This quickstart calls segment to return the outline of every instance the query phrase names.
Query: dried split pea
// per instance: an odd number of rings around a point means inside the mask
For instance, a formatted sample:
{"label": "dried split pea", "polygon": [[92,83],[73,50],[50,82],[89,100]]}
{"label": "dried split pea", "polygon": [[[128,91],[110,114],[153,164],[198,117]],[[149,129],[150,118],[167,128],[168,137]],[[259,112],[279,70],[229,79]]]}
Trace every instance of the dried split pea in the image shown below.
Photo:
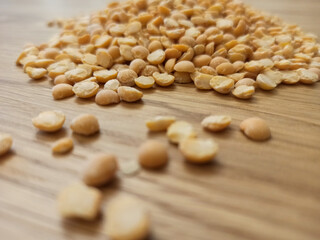
{"label": "dried split pea", "polygon": [[149,62],[150,63],[155,65],[160,64],[165,60],[165,52],[161,49],[159,49],[153,52],[148,55],[147,59]]}
{"label": "dried split pea", "polygon": [[115,79],[117,77],[118,73],[115,69],[110,69],[112,70],[103,70],[95,71],[93,74],[95,78],[96,76],[97,81],[102,83],[106,83],[108,81],[112,79]]}
{"label": "dried split pea", "polygon": [[96,95],[99,89],[99,85],[95,82],[89,81],[82,81],[75,84],[72,89],[76,96],[80,98],[88,98],[92,97]]}
{"label": "dried split pea", "polygon": [[117,76],[118,81],[124,86],[133,86],[135,85],[135,81],[134,81],[138,76],[136,72],[130,69],[123,69],[125,70],[120,70]]}
{"label": "dried split pea", "polygon": [[240,124],[240,128],[248,138],[249,138],[256,141],[263,141],[269,139],[271,136],[271,132],[269,127],[265,120],[262,119],[257,117],[253,117],[242,121]]}
{"label": "dried split pea", "polygon": [[301,68],[297,70],[298,73],[300,77],[300,82],[304,83],[305,84],[312,84],[318,81],[319,81],[319,76],[315,72],[305,69]]}
{"label": "dried split pea", "polygon": [[146,66],[147,65],[145,61],[141,59],[133,59],[135,60],[131,61],[129,68],[134,71],[138,74],[143,70]]}
{"label": "dried split pea", "polygon": [[162,143],[155,140],[149,140],[145,142],[139,147],[139,152],[138,156],[140,165],[143,167],[153,169],[162,167],[167,164],[168,160],[168,156],[167,147]]}
{"label": "dried split pea", "polygon": [[82,63],[92,65],[96,65],[97,63],[97,56],[93,54],[87,53],[85,54],[81,57],[81,59]]}
{"label": "dried split pea", "polygon": [[32,119],[32,122],[34,126],[40,130],[47,132],[53,132],[57,131],[61,129],[65,121],[65,116],[63,112],[54,110],[56,111],[45,111],[40,113],[39,115]]}
{"label": "dried split pea", "polygon": [[167,60],[164,67],[167,73],[172,73],[174,71],[174,67],[176,62],[176,59],[172,58],[172,59]]}
{"label": "dried split pea", "polygon": [[13,141],[12,137],[8,134],[4,133],[0,133],[0,156],[2,156],[6,154],[11,148]]}
{"label": "dried split pea", "polygon": [[107,221],[104,228],[107,235],[110,239],[119,240],[141,240],[146,239],[149,234],[151,225],[149,213],[137,199],[131,197],[125,196],[118,196],[110,201],[105,211]]}
{"label": "dried split pea", "polygon": [[52,89],[52,95],[55,100],[59,100],[62,99],[67,98],[74,95],[73,88],[71,85],[64,83],[63,83],[55,85]]}
{"label": "dried split pea", "polygon": [[231,123],[232,119],[230,116],[224,115],[210,115],[202,120],[201,124],[203,127],[204,128],[210,131],[216,132],[221,131],[228,127]]}
{"label": "dried split pea", "polygon": [[210,81],[210,86],[216,91],[220,93],[225,94],[229,93],[234,86],[234,80],[230,78],[222,76],[214,76]]}
{"label": "dried split pea", "polygon": [[127,102],[134,102],[138,101],[143,97],[143,93],[140,91],[132,87],[124,86],[122,86],[118,88],[118,94],[121,100]]}
{"label": "dried split pea", "polygon": [[211,60],[209,65],[214,69],[215,69],[220,65],[223,63],[228,63],[229,61],[225,58],[219,56],[217,57],[216,57]]}
{"label": "dried split pea", "polygon": [[193,73],[195,71],[195,67],[193,63],[190,61],[181,61],[177,63],[176,63],[174,67],[174,70],[178,72]]}
{"label": "dried split pea", "polygon": [[169,126],[167,130],[167,136],[170,141],[171,142],[176,144],[180,143],[183,139],[188,138],[193,138],[197,135],[193,127],[190,123],[183,121],[176,121]]}
{"label": "dried split pea", "polygon": [[238,80],[234,86],[235,88],[242,85],[251,86],[255,87],[257,86],[256,81],[252,80],[254,79],[248,78],[242,78],[244,79],[240,79],[239,82]]}
{"label": "dried split pea", "polygon": [[149,130],[152,131],[166,131],[169,126],[176,121],[176,118],[172,116],[157,116],[154,118],[146,121],[146,125]]}
{"label": "dried split pea", "polygon": [[200,73],[195,76],[193,81],[194,81],[195,86],[199,89],[204,90],[208,90],[212,89],[211,84],[210,86],[210,82],[213,77],[212,75],[201,73]]}
{"label": "dried split pea", "polygon": [[296,71],[284,71],[280,72],[282,73],[282,82],[285,84],[295,84],[299,82],[300,78],[300,76],[298,72]]}
{"label": "dried split pea", "polygon": [[112,90],[105,89],[98,92],[95,98],[95,102],[99,105],[107,105],[119,103],[120,101],[119,95],[113,90]]}
{"label": "dried split pea", "polygon": [[165,87],[172,85],[174,82],[175,78],[174,76],[167,73],[162,73],[154,72],[156,73],[152,73],[154,74],[152,75],[155,80],[156,84],[160,86]]}
{"label": "dried split pea", "polygon": [[228,62],[223,63],[219,64],[216,68],[217,73],[223,75],[229,75],[234,73],[235,71],[234,65]]}
{"label": "dried split pea", "polygon": [[73,147],[73,140],[71,138],[67,137],[60,139],[55,142],[52,147],[52,151],[53,153],[57,153],[62,154],[70,151]]}
{"label": "dried split pea", "polygon": [[90,75],[86,69],[78,67],[78,68],[73,69],[66,72],[64,74],[69,81],[74,82],[79,82],[85,79]]}
{"label": "dried split pea", "polygon": [[59,193],[58,198],[58,209],[61,216],[65,218],[75,218],[87,220],[94,220],[97,216],[100,209],[102,198],[102,194],[97,188],[89,187],[81,183],[75,183],[67,186]]}
{"label": "dried split pea", "polygon": [[274,89],[277,85],[275,81],[267,76],[263,74],[259,74],[257,77],[256,82],[259,87],[264,90],[270,90]]}
{"label": "dried split pea", "polygon": [[81,114],[73,119],[71,123],[70,127],[74,133],[75,133],[87,136],[92,135],[98,132],[100,128],[98,120],[94,115],[88,114]]}
{"label": "dried split pea", "polygon": [[105,89],[112,90],[116,92],[117,92],[117,90],[120,86],[120,82],[116,79],[113,79],[109,80],[109,81],[105,83],[104,88]]}
{"label": "dried split pea", "polygon": [[67,79],[65,75],[63,74],[61,75],[60,75],[54,78],[54,85],[60,84],[62,83],[72,85],[75,83]]}
{"label": "dried split pea", "polygon": [[192,80],[191,76],[189,72],[174,72],[174,82],[182,84],[184,84],[192,82]]}
{"label": "dried split pea", "polygon": [[232,94],[236,97],[240,99],[248,99],[252,97],[255,92],[255,88],[254,86],[240,85],[233,89]]}
{"label": "dried split pea", "polygon": [[105,49],[98,49],[96,52],[96,63],[104,68],[110,68],[113,64],[113,59],[109,52]]}
{"label": "dried split pea", "polygon": [[139,77],[134,80],[136,85],[141,88],[145,89],[152,88],[155,82],[154,78],[153,77],[141,76]]}
{"label": "dried split pea", "polygon": [[186,138],[188,139],[186,139],[182,140],[179,145],[179,149],[188,162],[194,163],[197,164],[202,164],[210,162],[215,157],[217,153],[219,148],[217,143],[210,139]]}
{"label": "dried split pea", "polygon": [[82,179],[85,184],[89,186],[99,187],[108,183],[114,179],[116,175],[118,168],[117,157],[112,154],[101,153],[92,157],[88,163],[84,168],[82,174]]}
{"label": "dried split pea", "polygon": [[30,78],[37,80],[42,78],[47,74],[47,70],[44,68],[39,68],[27,67],[26,70],[26,72]]}
{"label": "dried split pea", "polygon": [[[318,76],[319,81],[320,79],[320,68],[316,67],[312,67],[308,69],[308,70],[317,74]],[[320,67],[320,62],[318,66]]]}
{"label": "dried split pea", "polygon": [[148,49],[142,46],[136,46],[132,48],[131,51],[135,59],[146,59],[149,54],[149,53]]}
{"label": "dried split pea", "polygon": [[147,65],[142,71],[140,74],[142,76],[151,76],[154,74],[152,73],[159,72],[159,69],[155,66],[151,65]]}

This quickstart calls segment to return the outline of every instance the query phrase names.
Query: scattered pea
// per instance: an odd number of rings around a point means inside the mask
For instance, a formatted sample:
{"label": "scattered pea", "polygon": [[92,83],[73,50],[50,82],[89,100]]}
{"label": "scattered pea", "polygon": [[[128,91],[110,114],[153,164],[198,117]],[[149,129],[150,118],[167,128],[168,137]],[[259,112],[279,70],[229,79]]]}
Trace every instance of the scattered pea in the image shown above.
{"label": "scattered pea", "polygon": [[149,130],[152,131],[166,131],[169,126],[176,121],[176,118],[172,116],[157,116],[154,118],[146,121],[146,125]]}
{"label": "scattered pea", "polygon": [[75,218],[87,220],[93,220],[97,217],[100,207],[102,199],[102,193],[98,189],[91,187],[85,185],[80,183],[75,183],[67,186],[59,193],[58,198],[58,209],[61,216],[65,218]]}
{"label": "scattered pea", "polygon": [[124,86],[122,86],[118,88],[118,94],[121,100],[127,102],[134,102],[138,101],[143,97],[143,93],[140,91],[132,87]]}
{"label": "scattered pea", "polygon": [[167,130],[167,136],[170,141],[171,142],[177,144],[186,138],[192,138],[196,137],[196,133],[193,127],[190,123],[183,121],[176,121],[169,126]]}
{"label": "scattered pea", "polygon": [[115,91],[106,89],[99,91],[95,97],[95,102],[99,105],[107,105],[119,103],[120,101],[119,95]]}
{"label": "scattered pea", "polygon": [[54,110],[55,111],[45,111],[40,113],[39,115],[32,119],[32,122],[34,126],[40,130],[47,132],[55,132],[61,129],[65,121],[65,116],[63,112]]}
{"label": "scattered pea", "polygon": [[268,139],[271,137],[271,133],[270,129],[265,120],[262,119],[257,117],[253,117],[242,121],[240,124],[240,128],[248,138],[249,138],[256,141],[263,141]]}
{"label": "scattered pea", "polygon": [[172,75],[166,73],[162,73],[154,72],[156,73],[152,73],[154,74],[152,75],[155,80],[156,84],[160,86],[165,87],[172,85],[174,83],[175,77]]}
{"label": "scattered pea", "polygon": [[145,89],[152,88],[155,82],[154,78],[153,77],[141,76],[139,77],[134,80],[136,85],[141,88]]}
{"label": "scattered pea", "polygon": [[98,120],[94,115],[88,114],[81,114],[72,120],[70,127],[74,133],[80,134],[86,136],[92,135],[98,132],[100,128]]}
{"label": "scattered pea", "polygon": [[179,147],[180,152],[181,152],[188,162],[189,162],[197,164],[202,164],[210,162],[216,155],[218,151],[219,148],[217,143],[210,139],[209,139],[208,139],[186,138],[180,142]]}
{"label": "scattered pea", "polygon": [[139,240],[146,239],[149,234],[151,225],[149,212],[144,208],[143,204],[134,198],[126,196],[118,196],[111,200],[107,206],[105,212],[107,221],[104,228],[107,235],[110,239],[121,240]]}
{"label": "scattered pea", "polygon": [[99,89],[99,85],[95,82],[89,81],[82,81],[75,84],[72,89],[76,96],[80,98],[88,98],[92,97],[96,95]]}
{"label": "scattered pea", "polygon": [[120,86],[120,82],[116,79],[113,79],[109,80],[109,81],[105,83],[104,88],[105,89],[113,90],[113,91],[117,92],[117,90]]}
{"label": "scattered pea", "polygon": [[221,131],[227,128],[230,124],[232,120],[233,119],[229,116],[225,115],[210,115],[202,120],[201,124],[203,127],[204,128],[210,131],[216,132]]}
{"label": "scattered pea", "polygon": [[52,95],[55,100],[59,100],[62,99],[67,98],[74,95],[73,88],[71,85],[64,83],[63,83],[55,85],[52,89]]}
{"label": "scattered pea", "polygon": [[238,86],[232,90],[232,94],[236,97],[240,99],[248,99],[252,97],[255,92],[255,87],[251,86],[243,85],[239,85],[241,86]]}
{"label": "scattered pea", "polygon": [[55,142],[52,147],[52,151],[53,153],[57,153],[62,154],[70,151],[73,147],[73,140],[71,138],[67,137],[60,139]]}
{"label": "scattered pea", "polygon": [[168,156],[167,147],[163,144],[162,143],[155,140],[148,140],[141,145],[139,149],[139,162],[142,167],[153,169],[163,167],[168,161]]}
{"label": "scattered pea", "polygon": [[118,81],[124,86],[133,86],[135,85],[135,81],[134,80],[138,77],[136,72],[130,69],[123,69],[125,70],[120,70],[117,76]]}
{"label": "scattered pea", "polygon": [[111,154],[101,153],[93,156],[88,163],[84,168],[82,174],[82,179],[86,185],[90,186],[97,187],[104,185],[108,183],[114,179],[117,171],[118,169],[117,157]]}

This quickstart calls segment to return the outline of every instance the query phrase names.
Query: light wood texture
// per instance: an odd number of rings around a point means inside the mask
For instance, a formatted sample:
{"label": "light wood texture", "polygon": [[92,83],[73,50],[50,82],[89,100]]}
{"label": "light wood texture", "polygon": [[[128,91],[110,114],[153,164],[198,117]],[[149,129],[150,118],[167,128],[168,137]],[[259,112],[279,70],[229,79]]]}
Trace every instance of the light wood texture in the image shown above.
{"label": "light wood texture", "polygon": [[[36,239],[54,240],[59,239],[107,239],[102,232],[103,217],[93,223],[61,220],[56,211],[55,198],[60,189],[70,182],[79,179],[79,172],[89,156],[99,151],[116,153],[122,163],[136,158],[137,149],[141,142],[148,138],[157,139],[166,142],[165,134],[149,134],[144,124],[145,119],[161,114],[168,114],[193,123],[201,137],[213,138],[220,144],[220,152],[212,165],[196,166],[185,163],[175,146],[170,145],[170,164],[161,172],[142,171],[135,177],[119,177],[117,181],[103,189],[105,196],[104,206],[114,195],[129,194],[139,197],[152,212],[153,229],[151,239],[182,240],[209,240],[213,239],[228,240],[268,239],[279,240],[316,240],[320,238],[320,83],[313,85],[281,86],[271,92],[259,91],[251,101],[243,101],[211,92],[200,92],[190,85],[145,91],[143,103],[129,104],[123,103],[110,107],[99,107],[93,102],[73,98],[61,101],[53,101],[50,89],[52,83],[45,81],[32,81],[13,63],[26,42],[42,43],[60,30],[46,28],[46,21],[56,18],[85,14],[105,6],[105,0],[94,1],[2,0],[0,4],[0,131],[12,134],[14,141],[13,151],[0,160],[0,238],[5,240]],[[316,0],[271,0],[261,1],[247,0],[258,8],[282,16],[289,21],[301,24],[305,30],[320,34],[319,22],[320,18],[319,12],[320,2]],[[31,124],[31,118],[40,112],[49,109],[59,109],[65,112],[67,119],[64,129],[56,134],[45,134],[37,131]],[[263,117],[269,124],[272,131],[272,140],[262,143],[250,141],[238,130],[240,121],[251,116]],[[99,117],[101,128],[101,134],[88,138],[72,135],[69,128],[71,119],[81,113],[91,113]],[[210,113],[232,115],[233,121],[230,128],[223,133],[213,134],[201,130],[200,121]],[[75,139],[75,147],[71,154],[63,156],[51,156],[51,146],[54,140],[70,135]]]}

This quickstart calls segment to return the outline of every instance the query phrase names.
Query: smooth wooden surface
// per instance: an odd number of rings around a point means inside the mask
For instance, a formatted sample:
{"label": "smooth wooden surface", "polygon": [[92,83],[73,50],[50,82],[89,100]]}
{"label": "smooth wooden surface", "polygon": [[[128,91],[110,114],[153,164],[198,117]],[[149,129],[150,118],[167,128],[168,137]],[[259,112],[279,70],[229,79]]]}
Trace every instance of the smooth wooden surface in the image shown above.
{"label": "smooth wooden surface", "polygon": [[[128,104],[123,103],[110,107],[99,107],[95,103],[74,98],[53,102],[50,89],[52,83],[45,81],[37,82],[31,80],[13,63],[26,42],[43,43],[60,30],[46,28],[46,21],[56,18],[87,14],[106,5],[102,0],[97,1],[1,0],[0,5],[0,131],[11,133],[14,139],[13,151],[0,160],[0,240],[108,239],[102,234],[103,217],[92,223],[77,221],[62,221],[55,210],[55,196],[62,187],[79,178],[79,172],[89,156],[99,151],[111,152],[117,154],[121,163],[135,159],[138,145],[146,139],[150,138],[168,142],[163,134],[148,134],[144,124],[146,119],[159,114],[169,114],[192,123],[201,137],[214,138],[220,145],[220,152],[212,165],[196,166],[185,163],[175,146],[170,145],[170,164],[160,172],[141,171],[136,177],[119,177],[117,181],[103,189],[105,206],[109,199],[119,194],[129,194],[140,198],[151,211],[153,219],[152,239],[179,240],[261,240],[320,240],[320,83],[313,85],[281,86],[271,92],[259,91],[251,101],[244,101],[210,92],[199,92],[191,85],[145,91],[144,103]],[[320,2],[316,0],[269,0],[263,1],[247,0],[258,8],[282,16],[289,21],[301,24],[305,30],[320,34],[319,15]],[[43,134],[33,128],[30,118],[47,109],[59,109],[65,112],[67,119],[64,129],[57,134]],[[263,143],[251,142],[241,133],[238,126],[241,120],[252,116],[258,116],[267,120],[272,130],[272,140]],[[72,118],[81,113],[93,113],[99,118],[102,129],[99,135],[87,138],[72,135],[68,126]],[[225,133],[213,134],[201,131],[200,122],[209,113],[220,114],[229,114],[234,118],[231,126]],[[71,154],[61,157],[51,156],[51,146],[54,140],[71,134],[75,141],[75,148]]]}

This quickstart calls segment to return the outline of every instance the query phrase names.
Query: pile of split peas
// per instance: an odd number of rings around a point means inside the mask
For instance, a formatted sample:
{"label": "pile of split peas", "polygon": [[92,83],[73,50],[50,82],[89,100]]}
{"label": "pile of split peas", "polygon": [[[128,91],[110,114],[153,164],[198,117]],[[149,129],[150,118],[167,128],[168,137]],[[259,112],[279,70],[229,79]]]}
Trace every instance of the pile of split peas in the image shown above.
{"label": "pile of split peas", "polygon": [[[63,29],[47,43],[36,45],[28,44],[15,62],[22,67],[29,77],[36,80],[46,78],[53,81],[52,94],[53,99],[58,101],[75,95],[79,98],[92,99],[99,105],[117,104],[121,101],[136,102],[143,98],[143,89],[168,87],[174,84],[193,84],[197,89],[215,91],[225,95],[230,93],[236,98],[249,99],[254,96],[256,89],[271,90],[282,84],[312,84],[320,80],[320,46],[315,35],[303,32],[297,25],[287,24],[277,17],[268,15],[253,9],[240,1],[224,0],[134,0],[121,3],[113,2],[104,9],[89,16],[53,21],[48,25],[57,25]],[[100,153],[90,159],[81,176],[81,181],[69,185],[61,191],[58,197],[58,209],[62,217],[92,220],[96,218],[101,206],[102,192],[98,189],[113,180],[119,168],[117,157],[109,153]],[[170,142],[178,145],[179,150],[187,161],[196,164],[209,163],[216,155],[219,148],[216,142],[211,139],[200,139],[191,124],[182,120],[178,120],[173,116],[156,116],[146,122],[146,127],[151,131],[165,131]],[[150,214],[137,199],[123,196],[109,202],[105,212],[107,218],[104,229],[107,235],[114,240],[137,240],[146,238],[150,230]],[[167,146],[160,142],[149,140],[141,144],[138,153],[138,162],[120,170],[124,173],[133,173],[139,169],[139,165],[148,169],[156,169],[165,166],[169,160]],[[271,136],[270,128],[262,118],[252,117],[241,122],[240,129],[250,140],[261,141],[268,140]],[[66,117],[62,111],[44,111],[31,120],[33,125],[41,131],[55,132],[63,127]],[[72,120],[70,127],[74,133],[89,136],[98,133],[100,128],[98,119],[94,115],[82,114]],[[215,132],[222,131],[229,126],[232,120],[230,116],[218,115],[209,115],[201,123],[204,129]],[[70,152],[74,146],[72,138],[67,137],[59,140],[52,145],[52,153],[59,154]],[[0,155],[3,155],[11,149],[12,139],[9,134],[0,134]]]}

